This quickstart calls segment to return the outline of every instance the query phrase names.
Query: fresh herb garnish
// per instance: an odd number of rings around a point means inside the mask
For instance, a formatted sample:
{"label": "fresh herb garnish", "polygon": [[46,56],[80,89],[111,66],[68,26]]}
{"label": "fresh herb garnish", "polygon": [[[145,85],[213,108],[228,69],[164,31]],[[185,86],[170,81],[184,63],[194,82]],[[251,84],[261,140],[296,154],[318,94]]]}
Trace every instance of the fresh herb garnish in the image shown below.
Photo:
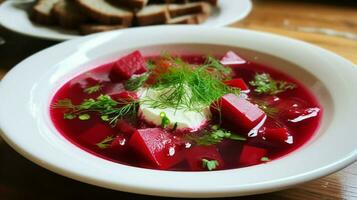
{"label": "fresh herb garnish", "polygon": [[99,143],[98,143],[95,145],[101,149],[104,149],[109,147],[110,145],[110,141],[111,143],[114,139],[114,136],[107,136],[104,140]]}
{"label": "fresh herb garnish", "polygon": [[220,61],[213,57],[209,56],[206,59],[204,66],[205,67],[209,67],[214,69],[218,71],[218,72],[226,77],[227,77],[231,74],[232,70],[231,68],[223,66],[220,62]]}
{"label": "fresh herb garnish", "polygon": [[152,108],[168,108],[183,109],[193,111],[200,111],[210,105],[224,95],[228,93],[234,93],[239,94],[240,90],[227,87],[222,81],[222,74],[221,70],[223,70],[225,66],[217,66],[220,76],[211,75],[213,74],[208,69],[208,64],[196,66],[188,64],[178,58],[167,57],[172,65],[165,73],[160,74],[152,88],[160,92],[160,96],[156,99],[150,99],[149,103]]}
{"label": "fresh herb garnish", "polygon": [[77,117],[81,120],[86,120],[90,118],[89,113],[94,112],[99,113],[102,120],[107,121],[112,125],[114,125],[118,119],[132,114],[133,116],[137,112],[138,102],[137,100],[124,100],[124,99],[116,101],[112,99],[109,95],[101,95],[95,99],[88,99],[84,100],[81,104],[75,105],[68,99],[59,100],[53,107],[58,108],[66,109],[67,110],[64,114],[64,119],[73,119]]}
{"label": "fresh herb garnish", "polygon": [[283,81],[277,81],[273,79],[272,79],[270,75],[266,73],[261,73],[263,74],[256,74],[254,80],[249,82],[249,84],[255,87],[256,87],[254,91],[258,93],[258,94],[262,94],[275,95],[279,93],[283,92],[287,90],[291,90],[296,88],[296,85],[292,83],[290,83]]}
{"label": "fresh herb garnish", "polygon": [[170,123],[170,119],[167,117],[165,112],[161,112],[160,114],[161,120],[161,125],[163,128],[167,128],[168,127]]}
{"label": "fresh herb garnish", "polygon": [[82,114],[77,117],[81,120],[89,120],[90,119],[90,115],[88,114]]}
{"label": "fresh herb garnish", "polygon": [[271,160],[267,157],[262,157],[261,160],[263,162],[269,162]]}
{"label": "fresh herb garnish", "polygon": [[214,170],[215,169],[219,166],[219,162],[216,160],[212,160],[202,159],[202,167],[210,171]]}
{"label": "fresh herb garnish", "polygon": [[147,68],[150,70],[154,69],[156,67],[154,62],[152,60],[148,60],[146,63]]}
{"label": "fresh herb garnish", "polygon": [[211,131],[209,131],[203,135],[201,136],[193,136],[189,135],[187,136],[188,140],[195,142],[198,145],[202,145],[207,146],[219,143],[226,139],[241,141],[245,141],[247,139],[239,135],[233,134],[229,131],[224,130],[219,128],[215,129],[216,127],[217,126],[213,126]]}
{"label": "fresh herb garnish", "polygon": [[83,91],[88,94],[90,94],[100,91],[103,86],[101,84],[97,84],[97,85],[92,86],[84,89]]}
{"label": "fresh herb garnish", "polygon": [[126,81],[125,85],[125,89],[130,91],[134,91],[143,86],[143,85],[146,81],[148,79],[149,75],[150,74],[146,73],[140,76],[136,76],[131,78],[127,81]]}

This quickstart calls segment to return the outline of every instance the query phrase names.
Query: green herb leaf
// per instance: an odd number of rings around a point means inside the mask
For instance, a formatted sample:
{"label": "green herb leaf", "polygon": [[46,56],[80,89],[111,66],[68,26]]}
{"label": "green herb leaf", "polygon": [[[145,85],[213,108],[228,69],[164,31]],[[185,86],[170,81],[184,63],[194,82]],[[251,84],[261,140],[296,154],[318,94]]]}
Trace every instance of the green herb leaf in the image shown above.
{"label": "green herb leaf", "polygon": [[231,134],[232,135],[228,138],[232,140],[242,141],[246,141],[247,139],[246,138],[239,135]]}
{"label": "green herb leaf", "polygon": [[[191,65],[178,58],[167,57],[172,66],[158,77],[156,83],[151,87],[160,93],[157,99],[148,99],[147,102],[149,102],[152,108],[166,108],[183,109],[193,111],[200,111],[210,105],[224,95],[228,93],[239,93],[240,91],[227,86],[222,81],[222,76],[224,76],[225,67],[220,64],[219,61],[209,58],[208,64],[200,65]],[[217,73],[212,74],[208,67],[215,69]]]}
{"label": "green herb leaf", "polygon": [[64,119],[66,119],[71,120],[76,118],[76,116],[72,114],[66,113],[64,113]]}
{"label": "green herb leaf", "polygon": [[263,74],[256,74],[254,80],[249,82],[249,84],[255,87],[256,87],[254,91],[258,93],[259,94],[264,94],[275,95],[279,93],[283,92],[287,90],[291,90],[296,88],[296,85],[292,83],[290,83],[283,81],[277,81],[273,79],[272,79],[270,75],[266,73],[261,73]]}
{"label": "green herb leaf", "polygon": [[[209,56],[206,59],[204,67],[209,67],[215,69],[220,73],[225,76],[229,76],[231,74],[232,70],[231,68],[223,66],[220,62],[220,61],[213,57]],[[225,78],[224,76],[223,78]]]}
{"label": "green herb leaf", "polygon": [[57,103],[56,103],[52,106],[53,108],[68,109],[74,109],[75,107],[70,99],[61,99],[63,100],[58,100]]}
{"label": "green herb leaf", "polygon": [[161,112],[160,114],[161,120],[161,125],[163,128],[167,128],[168,127],[170,123],[170,119],[167,117],[165,112]]}
{"label": "green herb leaf", "polygon": [[102,141],[101,142],[96,144],[96,147],[97,145],[100,149],[104,149],[109,147],[110,145],[110,141],[111,143],[114,139],[114,136],[109,136],[107,137]]}
{"label": "green herb leaf", "polygon": [[269,162],[271,160],[267,157],[262,157],[261,160],[263,162]]}
{"label": "green herb leaf", "polygon": [[150,70],[154,69],[156,67],[155,63],[151,60],[148,60],[146,63],[147,68]]}
{"label": "green herb leaf", "polygon": [[231,132],[221,129],[220,130],[218,126],[212,126],[211,131],[209,131],[203,135],[198,137],[196,136],[189,135],[188,134],[187,139],[194,142],[198,145],[202,145],[207,146],[220,143],[221,142],[225,139],[235,140],[240,141],[244,141],[247,139],[239,135],[233,134]]}
{"label": "green herb leaf", "polygon": [[130,91],[134,91],[141,87],[146,81],[148,79],[149,75],[150,74],[147,73],[143,74],[143,75],[130,78],[128,81],[126,81],[125,85],[125,89]]}
{"label": "green herb leaf", "polygon": [[103,121],[109,121],[110,119],[108,115],[102,115],[101,118]]}
{"label": "green herb leaf", "polygon": [[90,119],[90,115],[88,114],[82,114],[81,116],[80,114],[78,118],[81,120],[89,120]]}
{"label": "green herb leaf", "polygon": [[212,160],[202,159],[202,167],[207,169],[207,170],[211,171],[215,169],[219,166],[219,164],[217,160]]}
{"label": "green herb leaf", "polygon": [[97,84],[97,85],[92,86],[84,89],[83,91],[88,94],[90,94],[100,91],[103,86],[101,84]]}
{"label": "green herb leaf", "polygon": [[86,120],[90,118],[88,112],[95,112],[99,113],[103,121],[108,121],[111,125],[115,125],[118,119],[127,116],[132,115],[136,115],[137,111],[138,103],[140,103],[136,100],[132,100],[128,101],[127,99],[118,100],[116,101],[112,99],[109,95],[101,95],[95,99],[88,99],[84,100],[81,104],[77,105],[73,105],[70,100],[63,100],[57,101],[59,102],[52,107],[57,108],[63,108],[68,110],[71,112],[66,112],[66,116],[70,118],[73,116],[78,116],[82,120]]}

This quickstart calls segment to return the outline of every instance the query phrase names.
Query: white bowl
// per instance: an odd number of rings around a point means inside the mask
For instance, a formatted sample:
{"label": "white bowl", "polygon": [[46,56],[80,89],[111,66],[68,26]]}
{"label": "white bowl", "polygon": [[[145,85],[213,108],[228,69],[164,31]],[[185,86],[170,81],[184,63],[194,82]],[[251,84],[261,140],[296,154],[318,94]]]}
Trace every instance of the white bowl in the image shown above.
{"label": "white bowl", "polygon": [[[270,34],[238,29],[185,26],[177,26],[140,28],[98,34],[69,41],[41,51],[20,63],[7,74],[0,85],[0,124],[3,131],[2,137],[18,152],[34,162],[52,171],[80,181],[112,189],[143,194],[182,197],[212,197],[235,196],[269,192],[285,188],[327,175],[342,168],[355,161],[357,157],[357,136],[355,129],[357,110],[356,102],[357,68],[350,62],[332,53],[315,46],[296,40]],[[139,49],[146,55],[156,53],[163,49],[176,52],[212,54],[230,49],[237,51],[243,56],[275,67],[304,83],[316,96],[324,108],[324,112],[321,126],[313,138],[305,145],[287,156],[265,164],[239,169],[210,172],[175,172],[144,169],[122,165],[99,158],[82,150],[66,140],[54,127],[49,117],[49,104],[56,90],[67,81],[80,73],[96,66],[113,60],[134,49]]]}

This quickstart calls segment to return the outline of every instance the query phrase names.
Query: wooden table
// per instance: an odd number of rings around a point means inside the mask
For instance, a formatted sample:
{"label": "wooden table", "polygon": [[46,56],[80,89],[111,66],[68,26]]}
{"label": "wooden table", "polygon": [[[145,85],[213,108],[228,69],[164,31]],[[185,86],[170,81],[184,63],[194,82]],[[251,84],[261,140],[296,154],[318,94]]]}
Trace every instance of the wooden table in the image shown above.
{"label": "wooden table", "polygon": [[[328,4],[314,3],[303,1],[290,1],[254,0],[254,8],[251,14],[245,20],[236,23],[231,26],[276,33],[303,40],[328,49],[356,63],[357,63],[357,7]],[[0,200],[35,199],[79,199],[89,197],[96,199],[139,199],[143,198],[158,199],[165,199],[113,191],[81,183],[52,173],[28,161],[13,150],[0,139]],[[300,200],[357,199],[357,163],[354,164],[332,175],[282,191],[273,193],[232,199],[293,199]],[[0,47],[0,79],[13,66],[26,57],[38,51],[55,44],[55,42],[39,40],[19,35],[0,29],[0,36],[6,38],[6,44]]]}

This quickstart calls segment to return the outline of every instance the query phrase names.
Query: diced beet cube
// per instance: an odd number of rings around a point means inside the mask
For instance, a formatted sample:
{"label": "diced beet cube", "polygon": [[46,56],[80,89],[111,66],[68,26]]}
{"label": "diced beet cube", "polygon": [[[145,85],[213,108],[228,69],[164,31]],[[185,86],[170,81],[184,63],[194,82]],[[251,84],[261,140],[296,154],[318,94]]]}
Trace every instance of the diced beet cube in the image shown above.
{"label": "diced beet cube", "polygon": [[129,142],[130,147],[134,150],[140,154],[154,165],[161,169],[167,169],[177,164],[183,160],[182,153],[176,144],[172,135],[165,133],[162,129],[158,128],[149,128],[145,129],[140,129],[134,132]]}
{"label": "diced beet cube", "polygon": [[228,86],[232,87],[239,88],[242,90],[249,90],[249,88],[246,84],[243,79],[237,78],[238,79],[234,79],[225,81],[223,82]]}
{"label": "diced beet cube", "polygon": [[265,149],[247,145],[244,145],[239,159],[239,165],[248,166],[257,164],[261,162],[261,158],[265,156],[267,152],[267,150]]}
{"label": "diced beet cube", "polygon": [[118,93],[110,95],[113,100],[126,100],[128,101],[138,99],[138,96],[136,92],[123,91],[123,92]]}
{"label": "diced beet cube", "polygon": [[127,140],[123,135],[117,135],[114,139],[110,144],[109,148],[108,148],[111,152],[116,153],[120,153],[124,152],[128,149]]}
{"label": "diced beet cube", "polygon": [[143,73],[147,71],[146,64],[146,62],[144,58],[139,51],[134,51],[134,52],[123,57],[117,61],[115,63],[110,73],[110,78],[111,76],[112,81],[119,81],[126,80],[130,79],[131,76],[135,74],[139,74]]}
{"label": "diced beet cube", "polygon": [[186,159],[191,170],[197,171],[208,170],[203,167],[202,159],[213,160],[219,161],[218,162],[218,164],[217,169],[221,169],[224,168],[224,163],[222,158],[220,154],[215,146],[194,146],[186,151]]}
{"label": "diced beet cube", "polygon": [[[258,125],[261,120],[265,117],[265,113],[259,108],[255,105],[251,103],[243,97],[239,97],[233,94],[227,94],[220,98],[218,105],[220,106],[220,114],[223,119],[228,122],[244,130],[245,131],[249,131]],[[218,113],[213,107],[212,109],[213,113]]]}
{"label": "diced beet cube", "polygon": [[120,119],[117,121],[116,128],[119,132],[124,134],[127,138],[131,138],[130,137],[136,130],[136,128],[131,124],[125,120],[121,119]]}
{"label": "diced beet cube", "polygon": [[79,140],[82,141],[88,145],[95,145],[101,142],[107,137],[115,135],[116,133],[115,129],[111,128],[110,126],[105,124],[99,123],[90,128],[82,134],[79,136]]}
{"label": "diced beet cube", "polygon": [[221,60],[221,64],[226,65],[232,66],[244,64],[246,63],[246,61],[240,57],[235,53],[232,51],[228,51],[225,55]]}
{"label": "diced beet cube", "polygon": [[285,128],[268,128],[264,130],[263,136],[266,140],[271,141],[279,142],[281,143],[285,143],[290,135],[287,129]]}

